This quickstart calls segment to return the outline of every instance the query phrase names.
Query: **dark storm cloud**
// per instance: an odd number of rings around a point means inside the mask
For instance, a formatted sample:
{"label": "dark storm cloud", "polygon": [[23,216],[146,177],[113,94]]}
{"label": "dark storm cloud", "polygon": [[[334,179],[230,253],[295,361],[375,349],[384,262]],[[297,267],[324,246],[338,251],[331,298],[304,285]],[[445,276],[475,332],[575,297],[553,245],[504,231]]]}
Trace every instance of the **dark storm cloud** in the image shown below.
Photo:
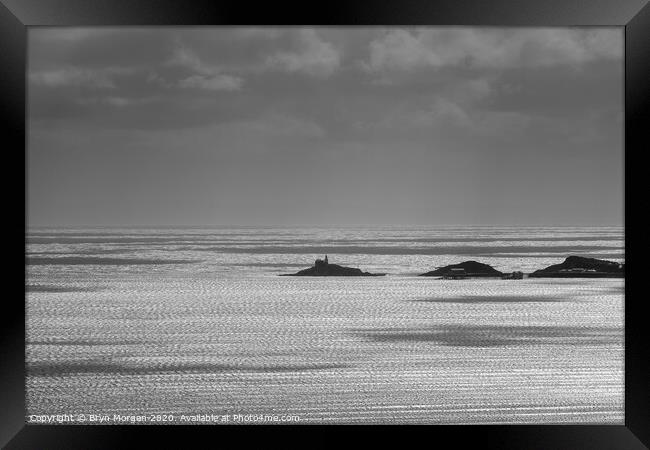
{"label": "dark storm cloud", "polygon": [[620,223],[622,216],[622,32],[616,29],[344,28],[184,28],[36,28],[30,30],[29,65],[29,212],[33,224],[116,224],[321,223],[492,223],[500,221],[523,223]]}

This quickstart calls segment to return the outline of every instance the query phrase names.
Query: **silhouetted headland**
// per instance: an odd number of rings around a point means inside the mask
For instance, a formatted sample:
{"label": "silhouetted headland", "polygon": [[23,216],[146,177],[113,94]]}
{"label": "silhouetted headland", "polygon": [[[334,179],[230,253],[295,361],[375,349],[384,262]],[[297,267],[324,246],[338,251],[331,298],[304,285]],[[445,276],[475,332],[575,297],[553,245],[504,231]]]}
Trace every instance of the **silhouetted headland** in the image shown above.
{"label": "silhouetted headland", "polygon": [[575,256],[568,256],[563,263],[553,265],[536,271],[530,274],[529,277],[568,278],[620,278],[624,277],[624,264],[611,261]]}
{"label": "silhouetted headland", "polygon": [[334,264],[329,264],[327,256],[325,258],[316,260],[313,267],[305,269],[293,274],[283,274],[280,276],[383,276],[386,274],[374,274],[367,272],[363,272],[362,269],[346,267]]}
{"label": "silhouetted headland", "polygon": [[429,272],[421,274],[420,276],[440,276],[440,277],[457,279],[457,278],[480,277],[503,277],[503,273],[493,268],[492,266],[474,261],[466,261],[461,263],[445,266]]}

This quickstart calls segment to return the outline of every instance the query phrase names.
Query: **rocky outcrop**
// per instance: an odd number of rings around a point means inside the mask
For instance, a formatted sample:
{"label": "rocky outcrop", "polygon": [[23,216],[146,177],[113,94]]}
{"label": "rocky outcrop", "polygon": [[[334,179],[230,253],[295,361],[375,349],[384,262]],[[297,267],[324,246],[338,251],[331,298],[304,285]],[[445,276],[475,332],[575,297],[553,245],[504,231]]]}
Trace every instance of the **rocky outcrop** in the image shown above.
{"label": "rocky outcrop", "polygon": [[504,275],[503,273],[493,268],[492,266],[474,261],[466,261],[461,263],[445,266],[429,272],[421,274],[420,276],[430,276],[453,277],[500,277]]}
{"label": "rocky outcrop", "polygon": [[301,270],[293,274],[283,274],[280,276],[383,276],[386,274],[374,274],[367,272],[363,272],[362,269],[346,267],[334,264],[329,264],[327,257],[323,260],[317,259],[313,267]]}
{"label": "rocky outcrop", "polygon": [[553,265],[536,271],[530,274],[529,277],[566,278],[620,278],[624,277],[624,264],[611,261],[575,256],[568,256],[563,263]]}

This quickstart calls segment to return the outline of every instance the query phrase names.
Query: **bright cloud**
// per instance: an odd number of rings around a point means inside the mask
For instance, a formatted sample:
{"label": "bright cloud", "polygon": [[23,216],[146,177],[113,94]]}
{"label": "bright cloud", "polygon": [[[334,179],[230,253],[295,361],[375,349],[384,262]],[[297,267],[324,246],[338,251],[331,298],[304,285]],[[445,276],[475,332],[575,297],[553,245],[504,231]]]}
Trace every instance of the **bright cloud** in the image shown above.
{"label": "bright cloud", "polygon": [[314,29],[303,29],[298,32],[297,39],[297,49],[289,51],[281,51],[269,56],[266,62],[269,67],[282,70],[289,72],[298,72],[316,76],[326,77],[331,75],[339,68],[341,56],[337,50],[332,44],[322,40]]}
{"label": "bright cloud", "polygon": [[[215,66],[207,64],[200,59],[195,53],[184,47],[177,47],[167,64],[171,66],[180,66],[196,73],[178,81],[177,86],[181,88],[191,88],[217,91],[221,90],[228,91],[238,90],[242,88],[243,82],[242,78],[222,73],[221,69]],[[154,75],[149,78],[160,82],[162,79],[158,76]]]}
{"label": "bright cloud", "polygon": [[128,74],[134,71],[126,68],[87,69],[83,68],[70,67],[68,68],[45,70],[34,72],[29,74],[30,81],[35,84],[51,87],[64,87],[64,86],[101,88],[106,89],[112,89],[116,87],[114,81],[114,76]]}
{"label": "bright cloud", "polygon": [[202,75],[194,75],[186,78],[179,81],[178,86],[182,88],[194,88],[208,90],[213,90],[217,91],[221,90],[228,91],[239,90],[243,84],[243,80],[240,78],[223,74],[218,74],[214,75],[210,75],[206,76]]}
{"label": "bright cloud", "polygon": [[368,70],[377,72],[382,71],[412,70],[430,67],[435,68],[446,66],[464,66],[482,68],[543,67],[565,64],[580,64],[600,59],[614,59],[622,57],[622,33],[620,29],[550,29],[480,29],[468,28],[455,28],[419,29],[414,30],[394,29],[371,41],[369,45],[369,57],[363,66]]}

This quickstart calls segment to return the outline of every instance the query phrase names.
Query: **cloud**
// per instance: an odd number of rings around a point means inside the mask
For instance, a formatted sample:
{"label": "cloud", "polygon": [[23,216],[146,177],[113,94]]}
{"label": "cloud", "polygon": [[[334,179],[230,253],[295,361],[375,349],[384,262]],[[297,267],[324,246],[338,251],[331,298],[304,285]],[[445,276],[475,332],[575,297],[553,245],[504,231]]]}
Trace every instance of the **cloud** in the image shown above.
{"label": "cloud", "polygon": [[120,30],[116,28],[104,28],[92,27],[88,28],[80,27],[37,27],[30,31],[30,38],[34,38],[38,40],[47,41],[63,41],[71,43],[97,38],[104,38],[111,37],[120,33],[124,33],[124,30]]}
{"label": "cloud", "polygon": [[74,67],[67,68],[43,70],[30,73],[29,78],[30,82],[39,85],[51,87],[61,87],[65,86],[98,88],[105,89],[113,89],[116,87],[113,79],[115,75],[125,75],[133,72],[133,69],[123,68],[115,68],[93,69]]}
{"label": "cloud", "polygon": [[319,77],[326,77],[334,73],[341,65],[341,49],[346,44],[339,39],[335,45],[332,40],[336,41],[336,36],[332,36],[331,31],[325,28],[263,27],[238,27],[230,28],[191,30],[180,30],[175,35],[177,49],[174,56],[169,60],[170,65],[191,67],[200,71],[208,69],[210,65],[216,66],[230,73],[259,75],[269,72],[304,74]]}
{"label": "cloud", "polygon": [[[110,114],[120,107],[120,114],[105,121],[106,126],[144,129],[179,128],[260,118],[273,114],[310,119],[332,136],[363,138],[363,129],[400,133],[416,128],[423,136],[427,128],[448,134],[475,123],[506,122],[509,116],[486,113],[484,121],[480,111],[511,112],[533,115],[561,116],[569,122],[589,109],[606,107],[621,96],[612,87],[620,77],[616,56],[621,52],[619,29],[446,28],[362,28],[358,29],[271,27],[273,28],[217,28],[148,30],[134,29],[128,31],[130,46],[126,48],[123,30],[112,29],[113,35],[97,35],[93,29],[77,29],[61,34],[55,29],[39,33],[39,40],[30,40],[31,81],[42,85],[32,91],[32,115],[39,118],[73,118],[84,121]],[[559,61],[584,61],[607,58],[589,71],[576,69]],[[358,70],[353,64],[363,61],[373,77]],[[104,56],[119,36],[119,50]],[[89,86],[95,89],[59,89],[59,86]],[[292,129],[291,124],[273,123],[276,128]],[[58,36],[59,41],[49,42],[48,32]],[[225,93],[216,103],[212,94],[221,92]],[[509,67],[515,70],[490,70],[494,67]],[[140,99],[156,98],[145,106]],[[127,67],[133,75],[123,75]],[[384,80],[388,86],[375,85]]]}
{"label": "cloud", "polygon": [[155,100],[153,97],[139,98],[129,98],[118,96],[108,96],[104,97],[92,97],[79,99],[77,103],[84,106],[91,105],[107,105],[120,108],[128,106],[139,105],[150,103]]}
{"label": "cloud", "polygon": [[240,27],[229,30],[234,38],[247,39],[261,39],[265,40],[274,39],[278,39],[286,31],[282,28],[274,27]]}
{"label": "cloud", "polygon": [[221,91],[219,90],[228,91],[239,90],[242,86],[243,82],[242,78],[221,74],[220,74],[206,76],[200,75],[194,75],[179,81],[178,86],[182,88],[192,88],[208,90]]}
{"label": "cloud", "polygon": [[622,57],[622,33],[620,29],[611,28],[591,29],[542,28],[528,29],[480,29],[468,28],[436,28],[408,30],[402,29],[389,30],[369,43],[369,59],[362,64],[365,69],[372,72],[389,71],[409,71],[425,68],[439,68],[449,66],[480,68],[544,67],[567,64],[574,65],[602,59],[616,59]]}
{"label": "cloud", "polygon": [[453,135],[456,139],[488,138],[501,141],[520,138],[528,133],[534,122],[536,127],[543,125],[548,133],[554,133],[564,126],[562,121],[531,116],[525,113],[510,111],[495,111],[478,107],[475,104],[486,91],[484,85],[479,82],[471,81],[458,86],[481,85],[473,99],[468,96],[457,96],[450,92],[429,98],[417,103],[409,102],[398,104],[376,117],[360,119],[351,125],[364,136],[374,135],[388,137],[400,136],[415,140],[419,138],[439,140]]}
{"label": "cloud", "polygon": [[461,127],[468,129],[472,127],[473,121],[469,112],[457,103],[445,98],[440,97],[435,99],[430,103],[418,108],[400,107],[388,112],[376,121],[369,120],[357,122],[355,125],[358,129],[367,131],[374,130],[382,130],[390,132],[425,130],[427,131],[444,129],[448,130],[452,127],[457,128]]}
{"label": "cloud", "polygon": [[443,63],[438,56],[421,41],[421,37],[402,29],[399,29],[388,32],[381,38],[374,40],[370,43],[370,60],[367,66],[370,70],[395,69],[400,69],[411,70],[419,67],[434,66],[438,66]]}
{"label": "cloud", "polygon": [[[171,66],[179,66],[189,70],[195,73],[178,81],[177,86],[185,89],[190,88],[217,91],[231,91],[241,89],[243,82],[242,78],[222,73],[221,69],[215,66],[207,64],[200,59],[197,55],[186,47],[178,46],[174,51],[171,58],[167,61],[166,65]],[[155,74],[150,74],[149,81],[156,81],[163,85],[170,86],[163,78]]]}
{"label": "cloud", "polygon": [[339,68],[341,57],[336,48],[330,43],[322,40],[314,29],[302,29],[297,32],[296,49],[289,51],[280,51],[268,57],[265,63],[268,67],[285,71],[290,72],[304,73],[310,75],[321,77],[326,77],[331,75]]}
{"label": "cloud", "polygon": [[486,78],[474,78],[466,80],[454,80],[448,83],[446,87],[446,96],[453,99],[456,102],[464,104],[475,104],[492,96],[495,92],[493,85],[493,81]]}
{"label": "cloud", "polygon": [[210,74],[216,71],[215,68],[204,63],[198,56],[198,55],[188,48],[179,44],[174,50],[171,56],[164,65],[184,67],[205,75]]}

